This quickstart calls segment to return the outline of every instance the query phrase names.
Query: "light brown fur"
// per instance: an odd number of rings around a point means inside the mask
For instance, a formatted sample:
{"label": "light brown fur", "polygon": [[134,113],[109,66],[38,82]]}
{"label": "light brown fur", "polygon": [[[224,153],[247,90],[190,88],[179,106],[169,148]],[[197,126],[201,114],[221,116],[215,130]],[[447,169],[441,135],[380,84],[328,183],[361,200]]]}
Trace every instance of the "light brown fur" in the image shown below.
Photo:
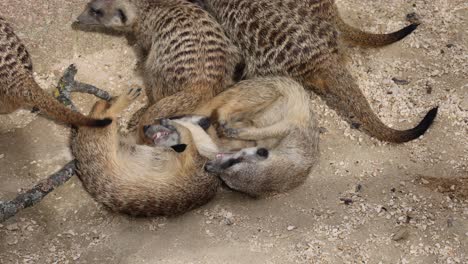
{"label": "light brown fur", "polygon": [[183,0],[166,1],[162,0],[92,0],[78,19],[81,24],[97,25],[118,30],[134,36],[139,52],[142,56],[143,73],[146,87],[146,92],[149,99],[149,106],[139,121],[138,132],[139,143],[150,143],[145,138],[142,128],[146,125],[151,124],[158,118],[191,113],[198,106],[207,101],[233,83],[233,79],[238,79],[242,72],[241,58],[238,50],[227,37],[222,28],[213,17],[196,5]]}
{"label": "light brown fur", "polygon": [[[169,215],[175,215],[180,214],[208,202],[215,194],[219,184],[218,178],[205,172],[202,168],[207,159],[199,154],[191,132],[197,129],[192,127],[188,128],[176,122],[172,123],[180,134],[181,142],[188,146],[181,154],[168,147],[137,145],[128,138],[122,138],[118,132],[117,121],[110,126],[105,128],[94,128],[80,127],[72,140],[72,152],[77,160],[77,172],[86,189],[94,198],[114,211],[140,216]],[[120,96],[112,105],[102,100],[96,103],[90,114],[94,117],[116,119],[118,114],[124,109],[136,98],[135,92]],[[204,133],[206,142],[210,141],[208,135]],[[203,138],[203,134],[196,136]]]}
{"label": "light brown fur", "polygon": [[[223,134],[230,138],[255,141],[257,146],[253,148],[246,148],[236,152],[218,154],[216,158],[211,160],[205,167],[208,171],[216,173],[231,188],[253,196],[257,196],[291,190],[304,182],[319,158],[319,132],[316,121],[310,107],[310,100],[308,95],[300,84],[289,78],[283,77],[265,77],[242,81],[214,98],[199,111],[216,111]],[[232,124],[239,121],[253,123],[247,127],[233,127]]]}
{"label": "light brown fur", "polygon": [[355,79],[350,73],[343,62],[343,52],[341,41],[343,39],[376,46],[387,43],[391,38],[379,43],[380,37],[365,34],[360,31],[341,23],[334,0],[200,0],[209,12],[215,16],[224,28],[227,34],[240,49],[246,63],[246,77],[279,75],[291,77],[316,93],[355,127],[359,127],[380,140],[398,143],[406,142],[417,138],[426,132],[433,122],[437,114],[437,108],[432,109],[416,127],[406,130],[397,130],[386,126],[374,112],[357,84]]}
{"label": "light brown fur", "polygon": [[58,102],[56,99],[46,93],[36,82],[33,77],[32,64],[29,54],[21,40],[17,36],[10,25],[0,16],[0,114],[9,114],[21,108],[31,108],[36,107],[50,117],[58,121],[73,125],[100,126],[107,126],[112,120],[100,120],[87,117],[79,113],[74,112]]}

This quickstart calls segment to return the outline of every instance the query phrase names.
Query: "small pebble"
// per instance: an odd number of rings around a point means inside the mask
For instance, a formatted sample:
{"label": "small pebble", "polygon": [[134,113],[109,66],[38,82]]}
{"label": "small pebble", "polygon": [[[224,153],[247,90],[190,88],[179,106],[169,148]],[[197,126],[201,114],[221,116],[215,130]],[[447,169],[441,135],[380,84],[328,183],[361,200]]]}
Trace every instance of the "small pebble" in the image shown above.
{"label": "small pebble", "polygon": [[8,245],[16,245],[18,242],[18,238],[15,236],[7,236],[6,241]]}
{"label": "small pebble", "polygon": [[408,238],[409,236],[409,230],[406,228],[402,227],[395,232],[392,237],[392,240],[396,241],[400,241]]}
{"label": "small pebble", "polygon": [[9,231],[15,231],[19,230],[18,224],[16,223],[12,224],[11,224],[7,226],[6,225],[6,229]]}
{"label": "small pebble", "polygon": [[52,252],[56,252],[56,247],[52,245],[52,246],[49,247],[49,251]]}
{"label": "small pebble", "polygon": [[396,79],[398,78],[392,78],[392,80],[395,84],[400,85],[408,85],[410,82],[406,80]]}
{"label": "small pebble", "polygon": [[291,231],[296,229],[296,226],[290,225],[287,227],[288,232],[289,231]]}
{"label": "small pebble", "polygon": [[426,179],[421,179],[421,182],[426,185],[429,184],[429,181],[425,180]]}

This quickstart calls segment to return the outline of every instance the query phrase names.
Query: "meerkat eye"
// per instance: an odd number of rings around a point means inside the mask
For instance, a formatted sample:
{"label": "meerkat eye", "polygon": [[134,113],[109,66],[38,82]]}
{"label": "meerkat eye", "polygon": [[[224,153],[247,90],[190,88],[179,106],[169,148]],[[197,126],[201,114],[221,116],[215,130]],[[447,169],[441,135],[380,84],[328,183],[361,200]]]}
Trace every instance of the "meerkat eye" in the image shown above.
{"label": "meerkat eye", "polygon": [[118,15],[124,25],[126,23],[128,19],[126,15],[125,14],[122,9],[118,9]]}
{"label": "meerkat eye", "polygon": [[98,17],[102,17],[103,15],[103,11],[100,9],[90,8],[90,14],[93,16]]}

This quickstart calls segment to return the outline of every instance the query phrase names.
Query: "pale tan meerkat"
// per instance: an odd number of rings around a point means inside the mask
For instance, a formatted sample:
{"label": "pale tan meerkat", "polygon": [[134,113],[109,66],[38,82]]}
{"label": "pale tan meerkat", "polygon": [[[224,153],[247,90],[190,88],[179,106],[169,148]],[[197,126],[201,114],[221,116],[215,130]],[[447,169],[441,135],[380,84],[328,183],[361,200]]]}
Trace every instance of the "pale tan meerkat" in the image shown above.
{"label": "pale tan meerkat", "polygon": [[[288,191],[302,184],[307,178],[312,169],[319,160],[319,131],[316,120],[310,106],[310,97],[300,84],[290,78],[284,77],[266,77],[264,78],[255,78],[239,82],[226,91],[213,98],[204,108],[214,111],[224,135],[230,138],[255,141],[256,147],[245,148],[235,152],[226,152],[216,153],[215,157],[204,166],[206,170],[219,176],[230,188],[254,196],[262,196],[268,194]],[[238,121],[253,123],[247,127],[231,126]]]}
{"label": "pale tan meerkat", "polygon": [[37,108],[51,118],[57,121],[78,126],[105,126],[111,123],[111,119],[96,119],[87,117],[64,106],[53,97],[45,92],[37,83],[34,79],[31,59],[27,50],[22,42],[15,33],[12,28],[6,20],[0,17],[0,114],[9,114],[21,108]]}
{"label": "pale tan meerkat", "polygon": [[[304,87],[317,93],[330,107],[334,109],[355,127],[359,127],[372,136],[380,140],[398,143],[406,142],[417,138],[426,132],[433,122],[437,114],[437,107],[429,111],[419,124],[414,128],[402,131],[391,128],[384,124],[374,112],[357,84],[355,79],[346,68],[341,39],[346,39],[363,44],[369,42],[370,45],[387,44],[404,36],[404,33],[395,34],[398,38],[389,37],[383,41],[378,41],[380,37],[360,36],[356,30],[337,21],[338,17],[335,1],[330,0],[199,0],[212,15],[221,23],[227,34],[240,49],[246,64],[245,73],[246,78],[257,76],[282,75],[289,76],[301,83]],[[416,26],[411,26],[404,32],[409,33]]]}
{"label": "pale tan meerkat", "polygon": [[204,10],[195,4],[182,0],[167,1],[161,0],[93,0],[87,4],[86,8],[77,20],[79,24],[100,26],[121,31],[134,36],[138,48],[143,56],[143,63],[145,84],[150,106],[141,118],[138,127],[138,132],[140,143],[145,142],[143,127],[152,123],[157,118],[190,113],[198,106],[211,98],[242,77],[243,65],[239,51],[227,37],[218,22]]}
{"label": "pale tan meerkat", "polygon": [[[198,152],[196,144],[214,144],[211,139],[200,125],[206,126],[208,118],[190,116],[177,120],[162,119],[159,124],[144,126],[145,135],[153,142],[153,146],[138,145],[129,138],[125,138],[119,135],[117,121],[105,128],[97,128],[79,127],[72,138],[71,149],[77,161],[77,173],[87,191],[99,202],[104,204],[113,211],[124,213],[136,216],[168,216],[180,214],[208,202],[215,195],[220,182],[216,176],[204,171],[203,166],[207,159]],[[101,101],[97,102],[91,111],[90,116],[98,118],[109,118],[115,120],[118,114],[130,104],[139,95],[139,90],[134,89],[119,97],[112,102]],[[211,149],[217,149],[214,145]]]}

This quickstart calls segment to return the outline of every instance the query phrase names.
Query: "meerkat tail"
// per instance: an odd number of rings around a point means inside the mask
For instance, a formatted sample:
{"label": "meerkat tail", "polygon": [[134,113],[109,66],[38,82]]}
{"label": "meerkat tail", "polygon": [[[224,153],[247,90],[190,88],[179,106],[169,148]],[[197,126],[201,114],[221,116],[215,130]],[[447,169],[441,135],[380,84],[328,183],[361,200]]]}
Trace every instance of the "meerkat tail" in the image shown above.
{"label": "meerkat tail", "polygon": [[346,41],[358,45],[368,47],[379,47],[388,45],[398,41],[404,38],[408,35],[412,33],[420,24],[414,23],[399,30],[391,33],[383,34],[376,34],[363,31],[357,28],[351,26],[345,23],[342,18],[338,16],[337,21],[337,25],[342,38]]}
{"label": "meerkat tail", "polygon": [[355,121],[362,129],[372,136],[380,140],[395,143],[404,143],[416,139],[425,133],[432,124],[437,115],[438,107],[434,108],[428,112],[421,122],[414,128],[406,130],[399,130],[393,129],[384,124],[374,112],[368,102],[364,95],[349,72],[343,66],[336,63],[329,68],[320,72],[315,76],[320,79],[315,79],[311,84],[315,86],[329,105],[335,109],[340,114],[349,118],[351,122]]}
{"label": "meerkat tail", "polygon": [[29,96],[25,97],[24,100],[28,105],[34,106],[38,108],[44,113],[48,116],[57,121],[77,126],[103,127],[112,123],[112,119],[95,119],[73,111],[62,104],[38,86],[38,84],[33,80],[29,81],[30,92]]}

